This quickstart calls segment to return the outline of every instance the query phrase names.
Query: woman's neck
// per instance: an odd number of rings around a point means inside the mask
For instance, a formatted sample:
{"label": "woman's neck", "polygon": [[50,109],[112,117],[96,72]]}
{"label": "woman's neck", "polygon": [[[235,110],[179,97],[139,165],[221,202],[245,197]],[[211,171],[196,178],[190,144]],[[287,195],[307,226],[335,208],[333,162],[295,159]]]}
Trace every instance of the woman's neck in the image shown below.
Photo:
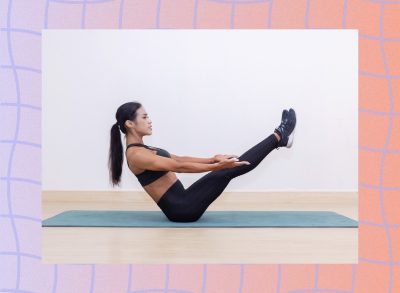
{"label": "woman's neck", "polygon": [[131,135],[128,135],[126,138],[126,145],[133,144],[133,143],[137,143],[144,144],[143,139],[143,137],[140,137],[136,135],[135,136]]}

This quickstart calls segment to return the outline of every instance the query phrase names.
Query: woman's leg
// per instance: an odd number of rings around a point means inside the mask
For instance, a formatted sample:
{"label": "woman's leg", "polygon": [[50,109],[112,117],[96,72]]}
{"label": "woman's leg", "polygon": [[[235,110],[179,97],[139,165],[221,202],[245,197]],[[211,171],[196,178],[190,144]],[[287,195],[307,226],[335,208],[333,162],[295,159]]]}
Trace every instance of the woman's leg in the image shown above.
{"label": "woman's leg", "polygon": [[271,135],[247,151],[239,157],[239,161],[249,161],[251,165],[244,165],[229,169],[225,169],[216,171],[213,171],[202,177],[185,190],[185,200],[188,204],[187,209],[190,209],[190,213],[194,215],[192,220],[198,220],[208,207],[224,190],[232,179],[236,177],[244,174],[254,169],[271,151],[277,147],[278,139],[273,133]]}
{"label": "woman's leg", "polygon": [[157,204],[170,221],[177,222],[190,222],[197,221],[214,199],[220,195],[228,184],[230,180],[218,170],[207,174],[186,189],[184,187],[179,179],[168,189],[158,202]]}
{"label": "woman's leg", "polygon": [[244,165],[233,168],[220,170],[227,177],[231,179],[244,174],[252,170],[259,165],[260,162],[273,150],[278,147],[278,139],[273,133],[271,135],[247,151],[239,157],[239,161],[246,161],[250,162],[250,165]]}

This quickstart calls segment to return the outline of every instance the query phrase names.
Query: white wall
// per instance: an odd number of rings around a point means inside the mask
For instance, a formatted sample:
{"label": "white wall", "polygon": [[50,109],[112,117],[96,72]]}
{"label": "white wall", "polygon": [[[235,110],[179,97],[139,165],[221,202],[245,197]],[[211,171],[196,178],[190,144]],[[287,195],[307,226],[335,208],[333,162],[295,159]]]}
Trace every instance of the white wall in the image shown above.
{"label": "white wall", "polygon": [[[280,122],[282,109],[291,107],[296,110],[298,121],[293,148],[274,150],[255,170],[232,181],[225,191],[301,190],[356,191],[358,182],[358,62],[358,47],[357,30],[87,30],[44,30],[43,35],[43,101],[42,105],[43,153],[43,190],[113,190],[108,179],[107,160],[110,128],[115,122],[115,112],[120,104],[136,99],[143,104],[153,122],[153,135],[144,137],[144,143],[163,148],[174,154],[201,157],[210,157],[219,153],[239,155],[269,135]],[[143,190],[136,178],[129,170],[124,159],[121,190]],[[176,173],[186,187],[207,173]]]}

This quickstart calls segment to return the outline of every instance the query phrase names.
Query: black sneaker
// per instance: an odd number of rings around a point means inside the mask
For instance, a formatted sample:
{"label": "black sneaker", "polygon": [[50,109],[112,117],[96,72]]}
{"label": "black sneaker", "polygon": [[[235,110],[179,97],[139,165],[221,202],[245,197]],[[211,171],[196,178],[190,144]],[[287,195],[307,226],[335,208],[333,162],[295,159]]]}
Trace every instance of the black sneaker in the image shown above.
{"label": "black sneaker", "polygon": [[296,123],[296,115],[295,111],[291,108],[290,107],[289,111],[285,110],[283,111],[281,124],[275,129],[275,131],[281,138],[279,142],[278,143],[277,147],[285,147],[289,148],[292,146],[294,137],[294,131]]}

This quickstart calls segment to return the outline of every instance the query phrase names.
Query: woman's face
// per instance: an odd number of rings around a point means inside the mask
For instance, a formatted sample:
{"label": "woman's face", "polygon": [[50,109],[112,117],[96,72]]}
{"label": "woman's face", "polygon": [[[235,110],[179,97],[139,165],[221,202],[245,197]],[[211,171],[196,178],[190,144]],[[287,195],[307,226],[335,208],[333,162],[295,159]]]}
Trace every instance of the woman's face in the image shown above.
{"label": "woman's face", "polygon": [[137,116],[135,122],[136,126],[135,129],[138,134],[149,135],[153,134],[152,133],[152,122],[149,117],[144,107],[142,105],[137,111]]}

